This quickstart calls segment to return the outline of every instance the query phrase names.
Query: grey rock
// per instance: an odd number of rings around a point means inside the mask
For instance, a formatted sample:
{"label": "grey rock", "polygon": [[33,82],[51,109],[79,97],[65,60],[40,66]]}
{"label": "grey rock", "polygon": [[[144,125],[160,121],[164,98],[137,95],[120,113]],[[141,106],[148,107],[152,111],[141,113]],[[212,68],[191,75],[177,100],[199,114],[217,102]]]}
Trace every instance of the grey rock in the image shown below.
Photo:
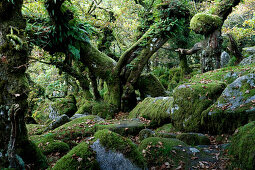
{"label": "grey rock", "polygon": [[194,148],[189,148],[189,150],[193,153],[199,153],[200,151],[198,149]]}
{"label": "grey rock", "polygon": [[62,115],[56,118],[56,120],[51,123],[46,129],[45,131],[51,130],[55,129],[68,122],[71,121],[69,117],[68,116],[64,114],[65,115]]}
{"label": "grey rock", "polygon": [[255,54],[250,56],[246,58],[245,58],[241,61],[239,65],[242,66],[249,65],[255,63]]}
{"label": "grey rock", "polygon": [[255,46],[253,47],[248,47],[241,49],[246,53],[251,54],[255,54]]}
{"label": "grey rock", "polygon": [[255,96],[251,96],[247,98],[244,98],[244,93],[241,89],[244,83],[248,83],[251,87],[255,87],[255,74],[250,74],[241,77],[237,79],[232,83],[227,86],[227,87],[223,92],[221,96],[222,99],[223,97],[225,102],[217,101],[218,108],[219,107],[223,107],[228,103],[232,104],[228,107],[229,110],[233,110],[239,107],[242,105],[249,103],[253,100],[255,100]]}
{"label": "grey rock", "polygon": [[221,54],[221,67],[225,67],[229,62],[230,58],[230,56],[227,52],[223,51]]}
{"label": "grey rock", "polygon": [[73,120],[78,118],[87,116],[88,114],[89,113],[86,113],[82,114],[75,114],[69,119]]}
{"label": "grey rock", "polygon": [[109,170],[114,170],[118,169],[125,170],[140,170],[140,168],[139,168],[135,165],[121,153],[112,151],[113,150],[107,150],[101,145],[99,140],[97,140],[90,146],[96,153],[97,154],[96,159],[99,164],[100,168],[100,169]]}

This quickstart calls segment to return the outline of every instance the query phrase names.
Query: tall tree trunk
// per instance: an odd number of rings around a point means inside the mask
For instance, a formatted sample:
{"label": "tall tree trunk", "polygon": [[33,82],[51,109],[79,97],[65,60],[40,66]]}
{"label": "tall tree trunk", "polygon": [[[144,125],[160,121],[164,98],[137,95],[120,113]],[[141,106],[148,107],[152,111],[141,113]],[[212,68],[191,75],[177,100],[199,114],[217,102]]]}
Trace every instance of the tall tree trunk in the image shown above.
{"label": "tall tree trunk", "polygon": [[210,13],[199,13],[194,16],[191,20],[191,24],[190,25],[191,27],[196,33],[201,34],[205,36],[205,40],[203,46],[203,48],[201,60],[201,72],[205,72],[219,68],[220,68],[220,58],[222,46],[222,40],[221,31],[220,31],[224,22],[232,11],[232,8],[239,4],[241,0],[221,0],[223,1],[218,1],[214,3],[214,4],[209,11],[213,11]]}
{"label": "tall tree trunk", "polygon": [[26,128],[24,120],[25,113],[27,112],[28,106],[27,102],[28,88],[28,82],[25,73],[27,67],[28,57],[28,50],[23,31],[25,28],[25,23],[21,13],[21,8],[24,0],[15,0],[13,3],[7,0],[2,0],[0,3],[0,89],[1,87],[0,99],[0,168],[8,167],[18,169],[25,169],[25,164],[35,160],[37,151],[35,151],[35,145],[29,142]]}
{"label": "tall tree trunk", "polygon": [[206,36],[206,46],[202,52],[201,63],[201,69],[202,73],[212,70],[220,68],[220,59],[222,47],[222,39],[221,32],[220,30],[216,30],[211,34]]}
{"label": "tall tree trunk", "polygon": [[191,73],[192,71],[192,70],[189,66],[187,60],[187,56],[184,54],[179,54],[180,64],[179,64],[181,69],[182,75],[186,75]]}
{"label": "tall tree trunk", "polygon": [[236,60],[235,65],[237,65],[242,61],[243,57],[240,49],[239,48],[237,43],[231,34],[227,34],[229,38],[230,44],[230,45],[228,49],[229,49],[230,53],[236,57]]}

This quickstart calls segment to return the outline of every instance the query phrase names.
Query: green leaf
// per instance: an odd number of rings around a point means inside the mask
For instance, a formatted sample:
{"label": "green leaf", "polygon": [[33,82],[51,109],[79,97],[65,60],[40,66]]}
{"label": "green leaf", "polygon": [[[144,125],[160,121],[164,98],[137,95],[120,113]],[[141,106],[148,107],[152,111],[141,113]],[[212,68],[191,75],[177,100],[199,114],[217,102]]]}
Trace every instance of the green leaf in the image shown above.
{"label": "green leaf", "polygon": [[80,51],[74,46],[69,44],[68,47],[69,50],[73,55],[76,60],[80,59]]}

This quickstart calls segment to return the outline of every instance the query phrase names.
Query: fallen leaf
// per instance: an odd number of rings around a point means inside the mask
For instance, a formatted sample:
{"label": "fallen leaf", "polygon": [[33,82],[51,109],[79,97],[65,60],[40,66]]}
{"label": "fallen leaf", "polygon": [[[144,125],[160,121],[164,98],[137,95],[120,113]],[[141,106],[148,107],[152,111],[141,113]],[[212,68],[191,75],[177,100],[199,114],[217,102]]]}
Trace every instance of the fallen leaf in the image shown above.
{"label": "fallen leaf", "polygon": [[80,162],[84,159],[80,157],[76,160],[78,160],[78,162]]}

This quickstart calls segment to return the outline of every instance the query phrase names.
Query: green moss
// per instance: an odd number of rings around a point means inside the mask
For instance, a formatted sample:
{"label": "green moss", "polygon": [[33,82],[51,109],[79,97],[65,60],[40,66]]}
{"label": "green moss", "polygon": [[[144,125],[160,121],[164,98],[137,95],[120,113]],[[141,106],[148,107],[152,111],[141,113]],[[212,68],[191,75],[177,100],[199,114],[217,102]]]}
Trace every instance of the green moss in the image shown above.
{"label": "green moss", "polygon": [[33,167],[36,169],[46,169],[48,166],[47,160],[46,158],[41,151],[36,145],[36,144],[30,141],[23,141],[25,142],[21,143],[21,148],[16,150],[17,154],[22,157],[22,158],[26,164],[33,164]]}
{"label": "green moss", "polygon": [[212,106],[203,112],[202,114],[203,120],[202,118],[201,125],[202,125],[204,130],[211,133],[212,134],[224,134],[222,133],[232,134],[236,129],[237,128],[247,123],[249,119],[250,116],[251,120],[255,120],[254,115],[251,110],[251,113],[246,112],[254,105],[251,103],[249,103],[234,110],[225,110],[223,106],[223,108],[219,107],[217,107],[217,104],[212,105]]}
{"label": "green moss", "polygon": [[193,146],[202,145],[210,145],[210,141],[208,137],[204,135],[200,134],[192,133],[183,133],[178,135],[177,134],[176,138],[184,142],[189,145]]}
{"label": "green moss", "polygon": [[202,118],[201,124],[204,128],[205,131],[215,134],[219,134],[226,133],[232,134],[235,130],[237,128],[245,124],[249,121],[254,121],[255,119],[254,113],[255,107],[252,98],[255,94],[254,88],[252,87],[253,79],[253,74],[251,74],[243,77],[233,84],[229,85],[224,92],[213,105],[202,113],[203,120]]}
{"label": "green moss", "polygon": [[95,133],[94,138],[95,136],[95,140],[99,139],[101,145],[108,149],[115,151],[120,152],[126,157],[130,160],[136,165],[142,168],[145,167],[144,159],[143,158],[141,153],[139,152],[137,147],[130,139],[126,138],[123,137],[118,134],[105,129],[106,130],[101,130]]}
{"label": "green moss", "polygon": [[93,115],[97,115],[102,118],[111,119],[114,117],[116,112],[117,112],[117,108],[113,105],[108,103],[102,102],[98,102],[100,103],[95,103],[92,108],[92,113]]}
{"label": "green moss", "polygon": [[148,97],[141,102],[130,112],[129,117],[132,118],[143,117],[147,119],[151,120],[151,126],[157,126],[164,123],[169,122],[170,122],[170,111],[173,100],[171,97],[162,97],[154,98]]}
{"label": "green moss", "polygon": [[171,122],[170,124],[166,124],[161,127],[158,128],[154,131],[157,132],[167,133],[171,133],[175,132],[175,129],[173,125],[172,124]]}
{"label": "green moss", "polygon": [[173,168],[176,168],[181,160],[185,162],[188,161],[187,153],[186,153],[176,148],[183,146],[187,146],[185,143],[177,139],[171,139],[155,137],[149,137],[151,138],[147,138],[142,141],[138,148],[143,154],[148,164],[148,167],[159,166],[163,165],[166,162],[170,162],[173,166]]}
{"label": "green moss", "polygon": [[92,151],[87,143],[83,142],[84,143],[81,143],[75,147],[63,157],[59,160],[57,162],[53,168],[53,170],[61,170],[65,169],[67,170],[82,169],[86,169],[93,170],[100,169],[98,164],[96,160],[95,161],[96,155],[93,151]]}
{"label": "green moss", "polygon": [[229,148],[229,154],[233,156],[233,165],[234,167],[238,166],[239,168],[244,169],[250,170],[254,169],[255,165],[255,122],[252,122],[238,129],[237,133],[233,136],[230,147]]}
{"label": "green moss", "polygon": [[246,100],[252,96],[255,96],[255,89],[251,84],[251,83],[246,82],[248,81],[244,81],[243,80],[242,85],[240,89],[241,93],[242,92],[243,99]]}
{"label": "green moss", "polygon": [[30,136],[35,135],[41,135],[45,129],[45,125],[33,124],[27,124],[26,126],[28,131],[28,135]]}
{"label": "green moss", "polygon": [[144,129],[140,131],[139,134],[139,139],[142,140],[143,140],[149,137],[154,137],[155,136],[155,132],[149,129]]}
{"label": "green moss", "polygon": [[31,140],[39,144],[49,140],[57,141],[60,140],[66,143],[71,147],[78,144],[75,142],[77,138],[81,138],[88,137],[93,135],[95,131],[95,127],[94,126],[98,121],[97,116],[92,115],[90,116],[89,116],[78,118],[59,127],[49,132],[42,135],[35,135],[30,137]]}
{"label": "green moss", "polygon": [[92,108],[95,103],[94,101],[84,100],[80,101],[78,104],[77,102],[78,107],[79,107],[77,112],[75,113],[80,114],[88,113],[91,114],[92,112]]}
{"label": "green moss", "polygon": [[74,115],[77,110],[76,103],[76,101],[73,95],[70,95],[65,98],[59,99],[57,99],[52,105],[52,107],[56,109],[60,115],[66,114],[66,115],[70,117]]}
{"label": "green moss", "polygon": [[161,83],[160,82],[158,78],[152,74],[145,74],[141,75],[138,81],[138,86],[141,96],[142,99],[149,96],[151,97],[166,96],[165,89]]}
{"label": "green moss", "polygon": [[138,120],[124,120],[120,121],[112,121],[108,122],[106,121],[100,122],[94,126],[96,131],[106,129],[110,130],[123,136],[133,135],[137,135],[141,130],[145,128],[146,124],[143,123]]}
{"label": "green moss", "polygon": [[190,22],[190,26],[192,30],[199,34],[203,34],[206,35],[221,27],[223,23],[222,18],[216,15],[213,15],[205,13],[199,13],[194,16],[193,17]]}
{"label": "green moss", "polygon": [[201,113],[213,104],[221,94],[225,87],[225,83],[217,81],[210,82],[209,80],[209,82],[186,84],[184,84],[174,89],[173,96],[174,100],[171,115],[172,121],[173,119],[173,124],[176,129],[180,131],[195,132],[203,131],[202,127],[201,126],[201,122],[202,118]]}
{"label": "green moss", "polygon": [[70,148],[68,144],[59,140],[55,140],[54,141],[53,136],[49,136],[44,138],[35,144],[41,149],[41,150],[43,153],[47,155],[52,153],[57,152],[64,153],[70,150]]}
{"label": "green moss", "polygon": [[229,84],[231,83],[239,77],[246,75],[250,73],[255,73],[255,64],[250,64],[252,65],[244,66],[232,66],[226,67],[219,69],[207,72],[202,74],[198,74],[192,77],[189,81],[189,83],[195,83],[206,82],[217,81],[221,81],[227,84]]}

